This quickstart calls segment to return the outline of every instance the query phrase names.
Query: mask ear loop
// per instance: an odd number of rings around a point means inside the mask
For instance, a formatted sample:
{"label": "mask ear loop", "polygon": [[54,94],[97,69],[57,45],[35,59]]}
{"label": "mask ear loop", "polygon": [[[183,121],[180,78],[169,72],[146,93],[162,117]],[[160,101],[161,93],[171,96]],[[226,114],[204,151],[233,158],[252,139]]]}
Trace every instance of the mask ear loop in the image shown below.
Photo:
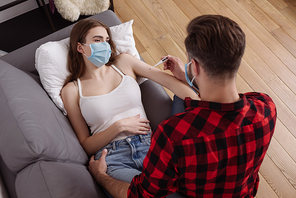
{"label": "mask ear loop", "polygon": [[[89,46],[91,50],[91,56],[93,52],[93,51],[90,44],[81,43],[82,45]],[[91,57],[92,56],[87,57],[85,53],[81,53],[87,58]]]}
{"label": "mask ear loop", "polygon": [[[193,82],[196,77],[195,75],[190,82],[189,80],[190,83],[189,86],[190,84],[190,86],[194,91],[199,93],[199,89],[193,84]],[[192,64],[192,61],[190,61],[187,65],[188,69],[189,67],[188,66]],[[188,78],[188,81],[189,79],[187,75],[186,78]]]}
{"label": "mask ear loop", "polygon": [[194,87],[193,82],[196,77],[197,76],[194,76],[191,81],[191,83]]}
{"label": "mask ear loop", "polygon": [[196,77],[195,78],[195,75],[191,81],[192,85],[191,87],[195,90],[193,91],[199,92],[199,90],[193,83],[193,82]]}

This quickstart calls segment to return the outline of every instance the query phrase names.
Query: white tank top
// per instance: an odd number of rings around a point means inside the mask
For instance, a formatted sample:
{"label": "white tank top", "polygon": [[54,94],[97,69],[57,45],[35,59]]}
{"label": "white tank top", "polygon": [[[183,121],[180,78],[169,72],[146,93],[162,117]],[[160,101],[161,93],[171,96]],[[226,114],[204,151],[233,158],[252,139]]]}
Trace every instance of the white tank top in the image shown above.
{"label": "white tank top", "polygon": [[[93,135],[100,132],[105,130],[118,120],[129,117],[135,116],[139,114],[141,118],[147,118],[141,100],[141,94],[139,86],[135,79],[129,76],[123,74],[119,69],[112,65],[112,69],[113,68],[122,76],[122,80],[120,84],[113,90],[107,94],[96,96],[88,96],[84,97],[82,94],[82,91],[80,79],[77,79],[78,84],[79,96],[80,96],[79,103],[82,114],[91,131],[92,136]],[[113,141],[124,139],[128,136],[124,133],[120,133]]]}

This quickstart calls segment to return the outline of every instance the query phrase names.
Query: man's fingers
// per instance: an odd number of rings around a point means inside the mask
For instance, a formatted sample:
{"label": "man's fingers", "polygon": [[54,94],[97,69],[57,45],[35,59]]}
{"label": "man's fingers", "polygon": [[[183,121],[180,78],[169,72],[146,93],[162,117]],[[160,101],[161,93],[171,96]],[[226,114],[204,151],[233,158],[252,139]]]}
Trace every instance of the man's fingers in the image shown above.
{"label": "man's fingers", "polygon": [[92,155],[90,159],[90,163],[92,161],[96,161],[94,159],[94,155]]}
{"label": "man's fingers", "polygon": [[177,62],[178,60],[178,58],[173,56],[168,56],[169,60],[169,61],[173,62]]}
{"label": "man's fingers", "polygon": [[101,155],[101,158],[99,158],[105,160],[105,158],[107,154],[107,149],[104,149]]}

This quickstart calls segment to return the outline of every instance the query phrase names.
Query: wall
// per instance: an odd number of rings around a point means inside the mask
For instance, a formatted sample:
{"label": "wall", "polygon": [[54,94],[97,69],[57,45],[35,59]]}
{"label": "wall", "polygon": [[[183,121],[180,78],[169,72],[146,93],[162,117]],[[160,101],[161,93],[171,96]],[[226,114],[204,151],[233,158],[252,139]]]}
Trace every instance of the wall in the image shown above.
{"label": "wall", "polygon": [[[4,22],[5,21],[10,19],[27,12],[32,10],[36,8],[38,8],[37,0],[29,0],[15,6],[8,9],[4,10],[0,12],[0,23]],[[4,4],[2,1],[6,2],[10,2],[14,0],[1,0],[1,5]],[[48,3],[48,0],[45,0],[45,3]]]}

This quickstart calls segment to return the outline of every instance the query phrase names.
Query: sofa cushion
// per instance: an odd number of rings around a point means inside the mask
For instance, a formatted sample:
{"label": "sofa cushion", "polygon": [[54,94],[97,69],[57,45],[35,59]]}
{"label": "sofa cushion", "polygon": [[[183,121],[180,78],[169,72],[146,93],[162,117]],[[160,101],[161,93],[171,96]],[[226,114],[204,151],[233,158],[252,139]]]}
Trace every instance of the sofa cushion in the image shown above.
{"label": "sofa cushion", "polygon": [[84,197],[89,198],[101,198],[105,197],[101,189],[93,179],[86,167],[82,165],[66,163],[54,162],[49,162],[41,161],[27,167],[18,174],[16,180],[16,191],[19,198],[58,198],[80,198]]}
{"label": "sofa cushion", "polygon": [[38,77],[33,74],[26,73],[0,60],[0,107],[1,111],[0,118],[0,150],[3,160],[7,166],[12,172],[16,173],[28,165],[40,160],[51,160],[65,162],[72,162],[81,164],[85,164],[89,159],[83,149],[80,145],[72,128],[68,120],[53,103],[41,86]]}
{"label": "sofa cushion", "polygon": [[3,161],[1,155],[0,156],[0,172],[2,179],[6,182],[2,183],[4,184],[4,188],[0,187],[2,188],[2,192],[1,191],[0,196],[2,198],[8,198],[8,197],[3,195],[2,193],[4,190],[5,192],[5,186],[10,198],[17,198],[16,194],[15,187],[16,174],[13,174],[8,168]]}

